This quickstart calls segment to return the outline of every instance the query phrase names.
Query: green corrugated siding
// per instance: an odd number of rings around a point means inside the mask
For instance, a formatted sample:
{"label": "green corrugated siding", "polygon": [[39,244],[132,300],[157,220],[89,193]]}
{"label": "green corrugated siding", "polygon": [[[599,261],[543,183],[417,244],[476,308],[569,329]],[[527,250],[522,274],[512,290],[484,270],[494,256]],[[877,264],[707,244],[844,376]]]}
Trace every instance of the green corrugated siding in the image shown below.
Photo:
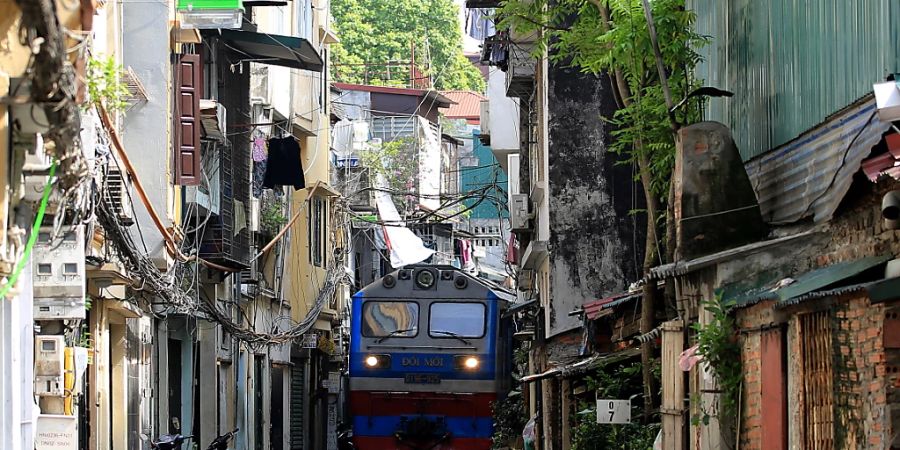
{"label": "green corrugated siding", "polygon": [[696,12],[698,33],[711,37],[711,43],[700,51],[706,59],[697,69],[697,76],[706,84],[735,92],[733,98],[711,100],[708,104],[706,118],[729,124],[745,161],[787,142],[872,91],[872,84],[883,80],[888,74],[900,71],[900,0],[687,0],[688,6]]}

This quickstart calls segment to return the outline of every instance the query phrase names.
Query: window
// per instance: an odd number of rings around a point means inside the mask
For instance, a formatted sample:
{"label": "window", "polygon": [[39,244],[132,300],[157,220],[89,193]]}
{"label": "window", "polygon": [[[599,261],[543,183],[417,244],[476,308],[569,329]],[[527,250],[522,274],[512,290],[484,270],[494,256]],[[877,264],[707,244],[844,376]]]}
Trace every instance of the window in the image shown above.
{"label": "window", "polygon": [[64,264],[63,273],[66,275],[77,275],[78,271],[78,267],[76,263],[66,263]]}
{"label": "window", "polygon": [[834,448],[834,393],[831,388],[834,378],[832,367],[833,356],[831,328],[832,324],[828,311],[798,315],[800,344],[799,371],[803,386],[799,389],[800,403],[806,411],[799,425],[803,448]]}
{"label": "window", "polygon": [[310,262],[319,267],[323,266],[324,254],[324,246],[323,242],[326,237],[327,207],[325,200],[319,197],[315,197],[310,201],[308,217],[308,243],[310,255]]}
{"label": "window", "polygon": [[39,263],[38,266],[37,271],[39,275],[51,275],[52,273],[52,265],[48,263]]}
{"label": "window", "polygon": [[416,302],[388,301],[369,301],[363,304],[362,319],[362,334],[366,337],[413,337],[418,334],[419,306]]}
{"label": "window", "polygon": [[485,305],[481,303],[437,302],[432,304],[430,308],[429,335],[437,338],[458,336],[459,337],[479,338],[485,335]]}

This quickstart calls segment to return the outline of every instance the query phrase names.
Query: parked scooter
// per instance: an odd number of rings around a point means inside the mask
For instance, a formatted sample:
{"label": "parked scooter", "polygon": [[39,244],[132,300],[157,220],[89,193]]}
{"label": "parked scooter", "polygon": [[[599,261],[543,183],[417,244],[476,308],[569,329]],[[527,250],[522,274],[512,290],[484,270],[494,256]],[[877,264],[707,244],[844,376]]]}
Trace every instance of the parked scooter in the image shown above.
{"label": "parked scooter", "polygon": [[353,435],[352,432],[352,427],[348,424],[344,424],[342,423],[338,425],[337,443],[338,445],[338,450],[356,450],[355,445],[352,440]]}
{"label": "parked scooter", "polygon": [[[185,436],[178,434],[168,434],[160,436],[158,440],[150,442],[150,448],[156,450],[182,450],[182,444],[187,440],[193,438],[191,435]],[[207,450],[228,450],[228,445],[233,437],[240,430],[236,427],[234,430],[223,435],[217,437],[208,445]]]}

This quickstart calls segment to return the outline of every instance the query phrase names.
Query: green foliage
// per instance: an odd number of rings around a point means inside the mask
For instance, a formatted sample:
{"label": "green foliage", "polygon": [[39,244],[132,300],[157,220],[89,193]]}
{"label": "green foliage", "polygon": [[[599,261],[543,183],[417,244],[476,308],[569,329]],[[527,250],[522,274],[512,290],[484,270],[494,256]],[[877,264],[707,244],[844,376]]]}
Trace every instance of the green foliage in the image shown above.
{"label": "green foliage", "polygon": [[[573,419],[575,426],[573,430],[572,450],[604,450],[609,449],[636,450],[651,449],[659,429],[659,424],[643,424],[636,422],[622,425],[596,424],[596,403],[592,399],[580,401],[579,411]],[[629,365],[616,365],[600,368],[592,375],[586,378],[588,392],[596,392],[598,397],[605,398],[627,399],[642,392],[642,366],[639,362]],[[642,409],[633,403],[632,418]]]}
{"label": "green foliage", "polygon": [[492,437],[492,449],[499,449],[506,448],[520,436],[527,421],[527,413],[523,397],[519,391],[513,391],[504,399],[493,403],[494,433]]}
{"label": "green foliage", "polygon": [[[478,69],[468,61],[462,52],[462,38],[458,20],[458,8],[452,0],[332,0],[332,11],[341,42],[333,46],[332,68],[334,72],[333,78],[340,81],[381,85],[406,85],[409,78],[409,61],[413,42],[416,50],[416,62],[425,75],[433,77],[436,89],[445,90],[461,89],[483,91],[485,84]],[[384,65],[389,62],[401,63],[390,67]],[[368,76],[364,64],[370,64]]]}
{"label": "green foliage", "polygon": [[[626,162],[637,161],[641,157],[648,158],[651,177],[649,190],[659,197],[665,198],[674,163],[675,143],[641,0],[508,0],[500,10],[501,26],[514,26],[517,31],[526,32],[542,29],[544,33],[538,49],[549,48],[551,58],[555,63],[568,64],[594,74],[606,73],[621,78],[620,82],[627,86],[627,93],[621,101],[622,105],[613,117],[603,118],[616,127],[613,134],[616,138],[610,147],[611,151],[625,156]],[[662,56],[674,102],[678,102],[698,83],[690,77],[701,57],[696,50],[707,43],[707,38],[692,31],[696,14],[686,9],[684,0],[655,0],[650,2]],[[691,123],[700,119],[699,108],[688,107],[678,112],[679,123]],[[604,19],[602,10],[608,14],[609,22]]]}
{"label": "green foliage", "polygon": [[91,334],[88,330],[87,324],[82,324],[78,335],[78,339],[75,346],[79,347],[90,348],[93,346],[93,342]]}
{"label": "green foliage", "polygon": [[86,62],[85,82],[88,91],[89,101],[88,105],[102,104],[110,111],[123,111],[127,105],[126,98],[129,94],[127,87],[121,80],[124,72],[122,66],[118,64],[112,56],[101,59],[91,56]]}
{"label": "green foliage", "polygon": [[697,353],[702,356],[718,383],[720,394],[718,413],[713,412],[701,405],[699,414],[691,418],[694,424],[708,424],[711,417],[717,417],[721,422],[735,419],[739,413],[738,406],[743,380],[741,358],[741,348],[736,338],[736,328],[735,319],[727,313],[733,302],[723,301],[721,295],[717,294],[714,300],[704,302],[703,306],[712,316],[708,324],[702,325],[698,323],[693,325],[697,333],[698,347]]}
{"label": "green foliage", "polygon": [[360,153],[360,157],[362,166],[368,168],[373,176],[383,176],[386,182],[386,188],[399,192],[414,192],[417,188],[418,161],[414,139],[406,137],[383,143],[379,146],[374,146]]}
{"label": "green foliage", "polygon": [[282,226],[287,222],[287,218],[284,213],[284,204],[283,200],[277,197],[271,196],[271,198],[265,197],[262,203],[260,213],[260,228],[272,234],[279,232]]}

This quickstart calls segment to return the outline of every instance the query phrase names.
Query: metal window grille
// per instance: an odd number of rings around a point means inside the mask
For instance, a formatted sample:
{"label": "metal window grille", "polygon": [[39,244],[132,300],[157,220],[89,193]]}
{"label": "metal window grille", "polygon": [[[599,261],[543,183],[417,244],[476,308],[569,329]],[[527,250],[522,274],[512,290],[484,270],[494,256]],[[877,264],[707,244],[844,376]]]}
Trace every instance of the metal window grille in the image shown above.
{"label": "metal window grille", "polygon": [[802,382],[800,405],[802,410],[806,411],[801,422],[801,433],[804,448],[827,450],[834,448],[833,383],[832,358],[833,356],[831,321],[827,311],[799,315],[799,331],[801,362],[801,373],[799,378]]}

